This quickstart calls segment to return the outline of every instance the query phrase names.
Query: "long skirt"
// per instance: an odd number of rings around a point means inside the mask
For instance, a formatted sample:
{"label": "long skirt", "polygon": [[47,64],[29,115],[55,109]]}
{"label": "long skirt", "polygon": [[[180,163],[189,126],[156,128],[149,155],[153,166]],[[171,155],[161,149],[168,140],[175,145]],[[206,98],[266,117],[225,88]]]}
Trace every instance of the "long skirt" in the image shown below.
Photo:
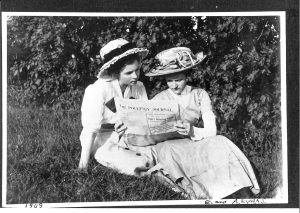
{"label": "long skirt", "polygon": [[164,172],[166,174],[173,179],[175,183],[182,188],[192,199],[221,199],[245,187],[250,187],[250,188],[254,194],[259,193],[260,189],[252,167],[249,161],[239,148],[226,137],[217,135],[217,136],[207,138],[200,141],[194,142],[189,139],[170,140],[154,145],[157,153],[157,160]]}
{"label": "long skirt", "polygon": [[120,141],[118,134],[112,131],[107,131],[97,135],[92,148],[92,153],[97,161],[104,166],[111,168],[121,173],[129,175],[140,176],[145,175],[148,169],[154,166],[155,162],[154,161],[156,153],[155,152],[154,147],[136,147],[136,149],[132,149],[126,145],[122,139]]}

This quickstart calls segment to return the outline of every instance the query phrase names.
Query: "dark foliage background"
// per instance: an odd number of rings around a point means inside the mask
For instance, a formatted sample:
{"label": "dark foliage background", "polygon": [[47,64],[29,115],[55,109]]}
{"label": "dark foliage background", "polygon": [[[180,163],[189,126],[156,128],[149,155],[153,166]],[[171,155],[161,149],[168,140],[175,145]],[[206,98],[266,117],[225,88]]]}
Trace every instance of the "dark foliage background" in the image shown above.
{"label": "dark foliage background", "polygon": [[[194,70],[189,84],[203,88],[210,94],[216,115],[219,134],[225,135],[241,148],[246,155],[255,162],[256,166],[266,161],[271,162],[275,171],[281,171],[281,143],[280,80],[280,35],[279,17],[274,16],[260,17],[26,17],[11,17],[8,23],[8,94],[9,104],[30,107],[59,110],[80,110],[80,105],[85,87],[96,80],[97,69],[102,65],[98,55],[101,47],[109,41],[116,38],[122,37],[150,50],[150,54],[145,60],[142,68],[144,72],[148,72],[151,68],[154,56],[162,50],[176,46],[187,46],[194,52],[202,51],[208,56],[202,65]],[[165,88],[165,84],[159,79],[146,77],[142,75],[140,80],[144,82],[150,98]],[[280,185],[281,179],[276,176],[278,180]]]}

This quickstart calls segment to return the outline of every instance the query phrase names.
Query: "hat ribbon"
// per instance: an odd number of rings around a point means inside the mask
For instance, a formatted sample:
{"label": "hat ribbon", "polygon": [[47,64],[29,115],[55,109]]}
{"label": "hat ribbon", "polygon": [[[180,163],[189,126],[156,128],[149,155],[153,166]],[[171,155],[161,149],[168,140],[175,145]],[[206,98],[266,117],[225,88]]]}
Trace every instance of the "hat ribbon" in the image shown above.
{"label": "hat ribbon", "polygon": [[[184,64],[183,65],[181,58],[180,60],[181,54],[178,52],[176,55],[177,60],[180,64],[182,66],[185,68],[188,66]],[[190,53],[186,51],[182,51],[182,53],[186,53],[189,57],[192,64],[192,67],[195,63]]]}
{"label": "hat ribbon", "polygon": [[104,64],[106,63],[115,57],[118,56],[131,49],[136,48],[136,46],[132,43],[128,43],[126,44],[125,44],[111,51],[104,56],[103,62]]}
{"label": "hat ribbon", "polygon": [[[178,66],[183,66],[181,67],[185,68],[189,66],[193,66],[195,63],[195,61],[189,52],[185,51],[182,52],[186,53],[189,56],[190,60],[191,63],[185,63],[187,64],[182,63],[181,54],[179,53],[176,54],[176,59],[170,61],[166,64],[164,64],[160,63],[156,68],[156,72],[159,72],[159,70],[168,69],[178,69]],[[155,73],[154,70],[151,72]]]}

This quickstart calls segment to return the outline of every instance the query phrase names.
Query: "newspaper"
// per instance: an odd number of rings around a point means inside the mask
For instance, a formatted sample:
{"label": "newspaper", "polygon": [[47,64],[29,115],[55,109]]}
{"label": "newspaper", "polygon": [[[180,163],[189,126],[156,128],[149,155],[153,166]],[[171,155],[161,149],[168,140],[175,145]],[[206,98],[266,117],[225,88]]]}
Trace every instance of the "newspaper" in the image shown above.
{"label": "newspaper", "polygon": [[151,100],[129,99],[125,99],[115,98],[116,111],[121,121],[126,125],[127,129],[124,136],[126,139],[127,143],[131,144],[131,145],[144,146],[155,144],[172,138],[182,138],[182,136],[175,131],[174,124],[180,119],[179,106],[175,101]]}

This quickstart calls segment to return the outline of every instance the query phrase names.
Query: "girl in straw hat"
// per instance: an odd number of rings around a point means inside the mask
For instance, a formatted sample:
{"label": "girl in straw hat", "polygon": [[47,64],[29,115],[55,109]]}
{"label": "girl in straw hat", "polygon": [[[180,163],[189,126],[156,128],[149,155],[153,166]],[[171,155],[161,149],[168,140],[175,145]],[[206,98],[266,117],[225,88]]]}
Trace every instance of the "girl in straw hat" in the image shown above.
{"label": "girl in straw hat", "polygon": [[123,148],[119,142],[119,139],[124,132],[125,128],[118,120],[115,113],[114,104],[114,98],[117,97],[127,99],[131,98],[138,99],[147,99],[147,95],[143,84],[138,81],[142,59],[148,54],[148,50],[136,47],[131,43],[123,39],[116,39],[106,44],[100,51],[101,58],[104,63],[99,72],[97,81],[86,88],[81,109],[82,117],[82,123],[83,127],[80,138],[82,148],[79,165],[79,169],[87,169],[90,155],[94,155],[96,160],[105,166],[113,168],[123,173],[135,175],[138,168],[146,168],[151,165],[148,158],[142,155],[137,155],[134,151]]}
{"label": "girl in straw hat", "polygon": [[[223,136],[216,134],[215,116],[213,112],[210,99],[208,94],[204,89],[196,88],[187,85],[187,75],[191,69],[202,62],[205,57],[202,53],[194,55],[189,48],[183,47],[176,47],[164,51],[157,54],[156,58],[159,62],[146,76],[162,76],[166,81],[168,89],[158,94],[153,98],[156,100],[175,100],[179,104],[181,121],[175,125],[176,131],[187,138],[170,140],[155,145],[158,165],[156,167],[161,169],[173,179],[176,184],[182,188],[192,198],[224,198],[238,191],[241,193],[247,192],[244,196],[248,197],[250,192],[255,194],[259,193],[260,189],[256,178],[250,163],[243,153],[230,140]],[[200,117],[204,123],[204,128],[199,128],[197,124]]]}

